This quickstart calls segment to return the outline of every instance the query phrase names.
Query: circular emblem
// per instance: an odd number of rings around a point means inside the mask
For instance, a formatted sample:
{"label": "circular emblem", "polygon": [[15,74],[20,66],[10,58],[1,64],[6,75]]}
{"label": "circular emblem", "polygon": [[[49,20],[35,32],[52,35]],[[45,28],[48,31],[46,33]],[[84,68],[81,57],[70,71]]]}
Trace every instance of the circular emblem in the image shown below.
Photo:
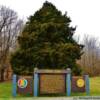
{"label": "circular emblem", "polygon": [[18,87],[22,88],[26,88],[28,83],[26,79],[22,78],[18,80]]}
{"label": "circular emblem", "polygon": [[82,87],[86,84],[85,83],[83,79],[78,79],[77,82],[77,86],[81,88]]}

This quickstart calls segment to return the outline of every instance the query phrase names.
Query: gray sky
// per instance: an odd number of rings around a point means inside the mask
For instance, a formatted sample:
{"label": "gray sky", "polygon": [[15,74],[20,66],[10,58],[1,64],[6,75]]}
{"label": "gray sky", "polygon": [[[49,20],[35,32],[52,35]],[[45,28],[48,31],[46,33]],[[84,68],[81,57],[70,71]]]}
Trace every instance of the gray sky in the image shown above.
{"label": "gray sky", "polygon": [[[68,16],[70,16],[72,21],[71,25],[75,26],[76,24],[77,28],[76,33],[82,37],[85,34],[89,34],[96,37],[100,39],[100,34],[99,36],[100,32],[100,0],[47,0],[53,3],[56,7],[64,13],[66,11],[68,12]],[[17,13],[18,11],[18,13],[20,17],[25,19],[36,11],[40,8],[41,8],[41,7],[45,0],[0,0],[0,5],[2,5],[12,8],[10,9],[14,9]]]}

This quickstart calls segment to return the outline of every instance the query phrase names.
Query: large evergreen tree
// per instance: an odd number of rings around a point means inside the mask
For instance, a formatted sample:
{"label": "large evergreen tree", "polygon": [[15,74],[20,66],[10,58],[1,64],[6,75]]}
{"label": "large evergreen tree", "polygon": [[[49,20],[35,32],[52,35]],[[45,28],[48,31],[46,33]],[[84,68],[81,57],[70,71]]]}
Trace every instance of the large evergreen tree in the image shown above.
{"label": "large evergreen tree", "polygon": [[77,68],[76,64],[76,60],[79,59],[80,59],[82,53],[81,51],[83,47],[76,42],[73,38],[73,34],[74,34],[76,28],[70,26],[71,21],[70,17],[67,16],[65,12],[64,16],[54,5],[49,2],[46,1],[43,5],[42,8],[37,11],[34,15],[30,16],[21,35],[18,39],[19,47],[19,48],[13,55],[11,61],[14,72],[18,74],[29,74],[29,72],[33,72],[34,67],[37,67],[41,69],[47,69],[45,68],[54,69],[65,69],[68,67],[70,67],[74,73],[75,73],[79,72],[79,68]]}

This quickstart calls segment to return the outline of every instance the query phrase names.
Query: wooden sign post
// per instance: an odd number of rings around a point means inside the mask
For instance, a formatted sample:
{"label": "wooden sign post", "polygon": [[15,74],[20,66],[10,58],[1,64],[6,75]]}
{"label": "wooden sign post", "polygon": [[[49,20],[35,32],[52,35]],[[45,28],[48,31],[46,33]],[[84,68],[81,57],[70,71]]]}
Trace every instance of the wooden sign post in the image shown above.
{"label": "wooden sign post", "polygon": [[[60,95],[62,94],[68,96],[72,95],[71,94],[71,92],[86,92],[87,95],[91,94],[90,93],[89,77],[88,75],[82,76],[72,76],[71,78],[71,70],[69,68],[66,70],[52,70],[44,69],[44,70],[42,69],[40,70],[36,68],[34,70],[34,78],[33,80],[32,76],[28,77],[30,76],[18,76],[14,74],[13,77],[13,82],[12,80],[13,86],[12,94],[15,98],[17,94],[17,92],[20,94],[33,94],[34,97],[37,97],[38,95],[45,94],[60,94]],[[34,82],[32,81],[34,80]]]}
{"label": "wooden sign post", "polygon": [[39,81],[38,77],[39,79],[37,71],[39,69],[35,68],[34,71],[34,96],[37,97],[38,95],[38,86],[39,85],[38,82],[39,84],[38,79]]}
{"label": "wooden sign post", "polygon": [[44,69],[38,70],[36,67],[34,70],[34,96],[38,96],[38,94],[67,94],[65,95],[70,96],[71,92],[71,70],[69,68],[66,70],[52,70]]}
{"label": "wooden sign post", "polygon": [[17,78],[15,74],[14,73],[12,80],[12,87],[13,85],[12,89],[12,93],[13,97],[16,97],[17,93]]}

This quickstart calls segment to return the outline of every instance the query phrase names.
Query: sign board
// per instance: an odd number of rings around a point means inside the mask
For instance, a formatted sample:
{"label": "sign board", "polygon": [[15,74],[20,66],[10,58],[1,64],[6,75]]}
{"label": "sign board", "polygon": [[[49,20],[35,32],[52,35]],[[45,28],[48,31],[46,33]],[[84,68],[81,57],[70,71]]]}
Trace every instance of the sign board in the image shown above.
{"label": "sign board", "polygon": [[39,75],[40,79],[39,81],[40,85],[39,88],[40,86],[39,90],[40,88],[40,94],[58,94],[56,93],[61,94],[65,94],[66,92],[66,86],[65,82],[66,84],[65,80],[66,82],[65,78],[65,74],[48,74],[44,73],[46,74],[41,74]]}
{"label": "sign board", "polygon": [[[33,76],[18,76],[14,74],[13,77],[13,86],[12,93],[14,97],[15,97],[17,93],[20,94],[31,94],[35,96],[36,97],[40,94],[57,94],[70,96],[71,94],[71,92],[86,92],[87,96],[88,95],[90,94],[90,90],[89,77],[88,75],[84,75],[84,77],[80,76],[72,76],[71,78],[71,72],[68,68],[68,70],[41,70],[35,69],[34,72],[34,79]],[[16,82],[17,84],[17,89],[16,86]]]}
{"label": "sign board", "polygon": [[72,92],[85,92],[85,81],[84,77],[80,77],[74,76],[72,78],[72,85],[71,83]]}
{"label": "sign board", "polygon": [[33,87],[32,89],[33,85],[33,81],[32,77],[26,76],[19,76],[17,82],[17,90],[19,94],[32,94],[33,92]]}

